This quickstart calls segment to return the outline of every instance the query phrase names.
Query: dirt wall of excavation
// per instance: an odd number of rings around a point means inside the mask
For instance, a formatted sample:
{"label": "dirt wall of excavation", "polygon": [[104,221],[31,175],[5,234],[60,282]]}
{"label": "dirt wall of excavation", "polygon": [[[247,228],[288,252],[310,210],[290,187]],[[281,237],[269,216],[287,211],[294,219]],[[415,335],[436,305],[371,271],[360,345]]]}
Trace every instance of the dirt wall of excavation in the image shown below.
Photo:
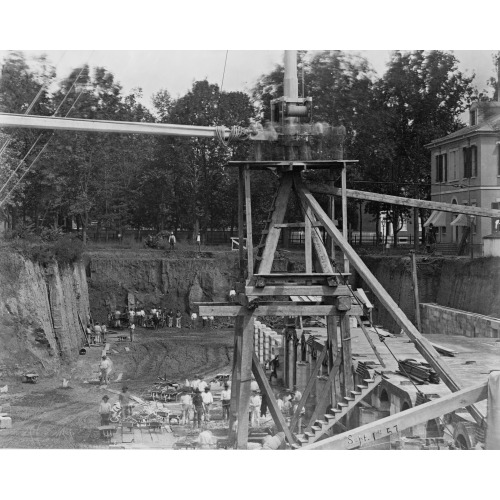
{"label": "dirt wall of excavation", "polygon": [[[448,258],[419,257],[417,262],[420,303],[433,303],[452,308],[500,318],[500,258],[479,258],[472,260],[465,258],[452,259]],[[411,320],[415,323],[415,312],[410,257],[399,258],[376,256],[363,256],[363,260],[377,279]],[[376,324],[380,324],[395,332],[400,330],[387,311],[380,304],[372,292],[368,296],[375,304],[373,318]],[[359,288],[370,289],[354,271],[353,281]]]}
{"label": "dirt wall of excavation", "polygon": [[75,359],[84,342],[84,334],[79,322],[78,314],[85,322],[89,311],[89,299],[83,262],[62,266],[55,264],[43,266],[26,259],[19,254],[4,251],[0,253],[0,378],[17,375],[32,371],[39,373],[55,373]]}

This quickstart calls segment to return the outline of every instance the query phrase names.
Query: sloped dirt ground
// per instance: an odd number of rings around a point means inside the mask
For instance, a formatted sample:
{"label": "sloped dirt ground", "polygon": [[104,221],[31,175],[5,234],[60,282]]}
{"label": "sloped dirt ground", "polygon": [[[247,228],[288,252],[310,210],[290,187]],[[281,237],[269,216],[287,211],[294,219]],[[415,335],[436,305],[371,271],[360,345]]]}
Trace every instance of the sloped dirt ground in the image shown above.
{"label": "sloped dirt ground", "polygon": [[[107,448],[100,438],[96,427],[100,425],[98,410],[99,404],[103,394],[108,394],[112,403],[117,399],[116,395],[99,386],[95,381],[98,375],[98,367],[101,348],[90,348],[86,356],[82,356],[60,377],[40,378],[38,384],[23,384],[19,379],[2,380],[0,385],[9,384],[9,393],[0,395],[0,406],[10,405],[9,413],[12,418],[12,429],[0,429],[0,448],[53,448],[60,449],[83,448]],[[110,379],[114,381],[119,373],[123,373],[121,382],[112,382],[107,388],[119,391],[126,383],[132,395],[145,396],[150,386],[161,376],[176,381],[181,381],[199,374],[208,378],[219,372],[229,372],[232,358],[233,344],[233,330],[210,330],[168,329],[153,331],[138,328],[135,343],[123,342],[111,342],[110,357],[115,365]],[[62,388],[62,376],[70,377],[69,388]]]}

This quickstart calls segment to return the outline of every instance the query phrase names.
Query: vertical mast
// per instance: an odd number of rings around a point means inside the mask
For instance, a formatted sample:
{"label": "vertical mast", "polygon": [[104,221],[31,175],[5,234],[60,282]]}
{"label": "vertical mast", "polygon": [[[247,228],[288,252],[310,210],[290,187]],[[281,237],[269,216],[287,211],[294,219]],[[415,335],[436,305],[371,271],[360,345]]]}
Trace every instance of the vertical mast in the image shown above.
{"label": "vertical mast", "polygon": [[284,98],[298,99],[298,88],[297,65],[297,50],[285,50],[285,63],[284,86]]}

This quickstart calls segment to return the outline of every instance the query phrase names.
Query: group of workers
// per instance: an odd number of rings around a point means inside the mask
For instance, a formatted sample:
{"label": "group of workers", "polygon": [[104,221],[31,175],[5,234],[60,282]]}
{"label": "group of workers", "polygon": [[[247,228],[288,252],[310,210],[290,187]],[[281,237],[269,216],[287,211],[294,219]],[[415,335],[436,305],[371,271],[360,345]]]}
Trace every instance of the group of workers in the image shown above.
{"label": "group of workers", "polygon": [[[133,405],[131,404],[130,397],[127,386],[123,386],[122,391],[119,395],[118,401],[119,401],[118,411],[121,412],[121,416],[125,418],[132,415],[132,409]],[[110,420],[114,407],[109,401],[109,397],[106,395],[104,395],[99,406],[100,423],[102,427],[103,426],[110,425]]]}
{"label": "group of workers", "polygon": [[152,307],[147,314],[144,308],[125,308],[121,312],[118,308],[115,312],[108,313],[108,323],[116,328],[121,328],[124,323],[129,325],[136,324],[141,327],[151,326],[155,329],[167,327],[172,328],[174,327],[174,319],[176,328],[181,328],[182,313],[178,308],[176,313],[171,309],[167,311],[167,310],[160,307]]}
{"label": "group of workers", "polygon": [[87,339],[90,344],[95,344],[106,343],[107,326],[103,323],[102,325],[97,322],[93,325],[87,323],[86,331]]}

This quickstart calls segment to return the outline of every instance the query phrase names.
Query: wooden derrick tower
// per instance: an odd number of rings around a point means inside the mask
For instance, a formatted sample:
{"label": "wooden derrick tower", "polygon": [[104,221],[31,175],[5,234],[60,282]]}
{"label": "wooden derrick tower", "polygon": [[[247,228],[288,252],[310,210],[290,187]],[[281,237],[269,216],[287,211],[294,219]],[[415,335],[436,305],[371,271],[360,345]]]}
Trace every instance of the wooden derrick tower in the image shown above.
{"label": "wooden derrick tower", "polygon": [[[235,303],[199,303],[200,316],[226,316],[235,318],[235,330],[230,429],[236,419],[238,424],[235,434],[237,449],[247,448],[249,424],[248,418],[252,373],[267,398],[268,406],[278,431],[284,432],[288,444],[294,449],[306,442],[313,442],[331,428],[334,422],[345,416],[343,400],[358,402],[371,391],[379,381],[366,379],[366,386],[354,387],[350,340],[350,316],[360,317],[363,308],[353,299],[352,291],[344,279],[348,274],[350,263],[422,354],[453,392],[461,388],[431,344],[422,336],[372,274],[347,241],[347,203],[346,168],[356,161],[339,158],[328,160],[312,160],[301,157],[301,149],[295,140],[300,136],[300,122],[310,119],[310,99],[298,98],[295,51],[285,51],[285,96],[272,102],[272,122],[278,132],[278,140],[283,148],[283,160],[262,161],[260,147],[256,142],[255,160],[229,162],[229,166],[239,170],[238,209],[240,280],[237,286],[237,299]],[[285,317],[286,326],[285,336],[288,352],[293,352],[294,332],[294,319],[303,316],[326,316],[327,342],[310,373],[309,379],[297,409],[288,426],[280,411],[264,370],[254,352],[254,320],[261,316]],[[270,170],[279,176],[279,183],[259,244],[254,246],[252,228],[251,173],[256,170]],[[334,223],[332,209],[328,215],[311,193],[303,177],[306,170],[328,169],[331,178],[341,178],[340,190],[342,211],[342,231]],[[305,273],[290,272],[278,273],[272,271],[274,258],[281,232],[284,228],[305,228]],[[294,433],[301,412],[313,387],[318,373],[325,360],[328,366],[328,377],[322,393],[316,403],[316,409],[306,427],[305,438],[298,439]],[[319,231],[321,226],[344,255],[343,273],[339,273],[333,266],[334,261]],[[287,207],[293,192],[298,199],[303,220],[284,223]],[[290,301],[291,296],[314,296],[323,298],[320,303]],[[473,407],[468,407],[477,422],[482,421],[482,415]],[[331,409],[325,420],[320,419],[320,410],[328,405]]]}

